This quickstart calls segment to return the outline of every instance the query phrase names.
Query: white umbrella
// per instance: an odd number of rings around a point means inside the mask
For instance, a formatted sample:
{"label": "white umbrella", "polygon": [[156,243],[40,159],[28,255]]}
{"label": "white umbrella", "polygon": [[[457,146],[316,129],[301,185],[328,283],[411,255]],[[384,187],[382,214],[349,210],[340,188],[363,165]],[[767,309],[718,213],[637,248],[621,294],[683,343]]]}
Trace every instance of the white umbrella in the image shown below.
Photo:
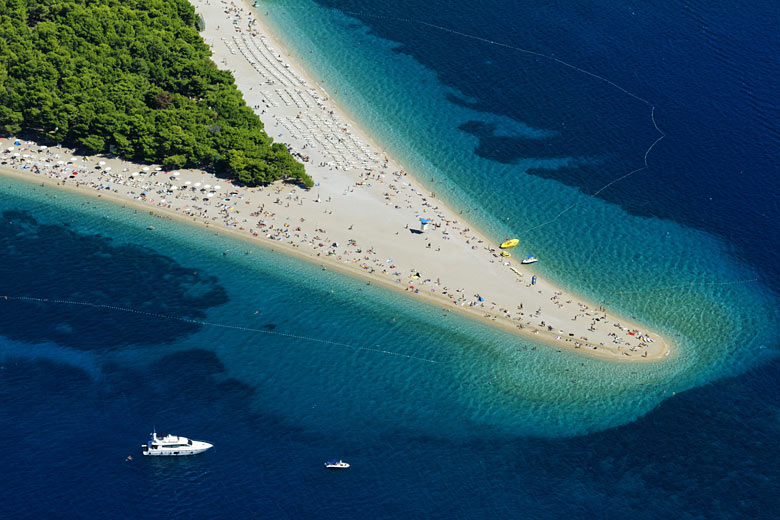
{"label": "white umbrella", "polygon": [[30,154],[24,154],[23,157],[25,158],[29,158],[30,156]]}
{"label": "white umbrella", "polygon": [[217,190],[221,189],[221,186],[217,185],[216,186],[215,184],[214,189]]}
{"label": "white umbrella", "polygon": [[211,188],[211,185],[209,184],[204,184],[204,188]]}
{"label": "white umbrella", "polygon": [[190,185],[191,183],[191,181],[185,181],[186,186],[187,185]]}
{"label": "white umbrella", "polygon": [[104,161],[100,161],[98,164],[101,166],[105,165],[107,163]]}
{"label": "white umbrella", "polygon": [[156,167],[155,170],[158,171],[162,171],[162,168],[160,167]]}
{"label": "white umbrella", "polygon": [[216,194],[212,192],[208,194],[207,197],[212,197]]}
{"label": "white umbrella", "polygon": [[177,186],[170,186],[170,188],[168,189],[172,190],[176,190],[178,189]]}
{"label": "white umbrella", "polygon": [[200,187],[201,185],[201,183],[199,182],[197,182],[193,185],[196,187]]}
{"label": "white umbrella", "polygon": [[147,166],[145,166],[141,169],[145,172],[149,171],[150,168]]}
{"label": "white umbrella", "polygon": [[105,171],[109,171],[113,168],[109,167],[104,168]]}
{"label": "white umbrella", "polygon": [[42,150],[48,149],[48,146],[44,145],[40,147]]}
{"label": "white umbrella", "polygon": [[59,161],[57,161],[58,166],[59,165],[63,165],[66,164],[65,161],[61,160]]}
{"label": "white umbrella", "polygon": [[16,148],[12,146],[10,147],[8,147],[7,150],[8,151],[10,152],[14,150]]}
{"label": "white umbrella", "polygon": [[74,156],[75,157],[71,157],[69,162],[75,162],[79,159],[78,158]]}
{"label": "white umbrella", "polygon": [[180,174],[179,172],[173,172],[172,175],[177,176],[181,175]]}

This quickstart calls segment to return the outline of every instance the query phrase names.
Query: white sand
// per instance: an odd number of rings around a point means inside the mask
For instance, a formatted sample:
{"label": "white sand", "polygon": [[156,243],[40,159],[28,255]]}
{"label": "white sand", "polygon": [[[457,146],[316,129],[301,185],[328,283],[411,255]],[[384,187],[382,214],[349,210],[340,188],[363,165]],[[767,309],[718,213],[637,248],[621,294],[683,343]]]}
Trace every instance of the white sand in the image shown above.
{"label": "white sand", "polygon": [[[668,357],[671,343],[663,337],[555,287],[539,276],[536,285],[529,284],[534,271],[516,260],[498,257],[497,241],[483,237],[390,160],[320,92],[314,89],[245,4],[192,0],[207,22],[203,37],[212,47],[216,64],[233,72],[249,106],[256,109],[271,136],[307,159],[306,170],[319,185],[307,191],[281,182],[265,188],[240,188],[204,172],[183,170],[176,175],[111,158],[99,157],[73,157],[73,151],[61,148],[42,149],[35,143],[14,144],[13,140],[0,140],[0,172],[33,180],[98,195],[239,235],[322,264],[365,277],[452,310],[456,310],[555,346],[610,359],[646,361]],[[421,217],[432,220],[427,231],[419,233]]]}

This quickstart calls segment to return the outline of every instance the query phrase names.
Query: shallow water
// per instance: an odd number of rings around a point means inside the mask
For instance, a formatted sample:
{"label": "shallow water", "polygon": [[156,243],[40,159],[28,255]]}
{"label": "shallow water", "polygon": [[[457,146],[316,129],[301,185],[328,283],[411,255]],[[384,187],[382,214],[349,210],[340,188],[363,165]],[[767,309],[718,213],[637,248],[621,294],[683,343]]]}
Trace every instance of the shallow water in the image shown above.
{"label": "shallow water", "polygon": [[[274,414],[295,417],[296,422],[318,429],[334,419],[359,429],[380,425],[412,424],[418,433],[436,434],[444,420],[452,437],[469,437],[487,430],[499,435],[527,434],[557,436],[586,432],[625,422],[654,407],[662,398],[691,384],[687,366],[696,359],[683,350],[676,361],[641,365],[607,362],[535,344],[433,306],[418,303],[408,295],[385,290],[253,244],[101,201],[17,181],[3,181],[6,195],[2,214],[5,228],[3,244],[16,276],[7,280],[3,335],[15,343],[46,346],[42,352],[73,352],[78,365],[95,367],[107,362],[132,364],[194,348],[215,355],[227,374],[258,391],[265,389],[276,396],[261,405]],[[311,401],[325,395],[332,397],[312,408]],[[350,374],[348,378],[333,377],[334,372]],[[19,356],[19,346],[9,351]]]}

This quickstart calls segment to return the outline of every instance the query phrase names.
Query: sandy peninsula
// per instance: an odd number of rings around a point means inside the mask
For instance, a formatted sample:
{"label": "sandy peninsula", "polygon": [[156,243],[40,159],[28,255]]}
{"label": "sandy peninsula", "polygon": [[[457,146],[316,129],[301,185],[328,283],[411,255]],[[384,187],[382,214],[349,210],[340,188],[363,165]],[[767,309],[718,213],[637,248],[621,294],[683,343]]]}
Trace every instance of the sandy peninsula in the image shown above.
{"label": "sandy peninsula", "polygon": [[[561,350],[570,349],[588,355],[622,361],[652,361],[666,358],[672,352],[670,340],[551,284],[520,261],[522,250],[508,258],[500,256],[499,239],[485,237],[384,154],[360,127],[348,119],[284,51],[255,12],[245,3],[214,0],[191,0],[207,22],[203,37],[212,49],[215,64],[232,72],[249,106],[257,112],[274,140],[285,143],[304,164],[317,185],[309,190],[281,182],[262,188],[239,187],[208,173],[194,170],[164,171],[160,166],[135,164],[110,157],[84,157],[64,147],[47,147],[11,138],[0,139],[0,173],[60,189],[73,190],[243,238],[321,264],[323,270],[336,269],[497,326]],[[429,221],[423,231],[421,219]]]}

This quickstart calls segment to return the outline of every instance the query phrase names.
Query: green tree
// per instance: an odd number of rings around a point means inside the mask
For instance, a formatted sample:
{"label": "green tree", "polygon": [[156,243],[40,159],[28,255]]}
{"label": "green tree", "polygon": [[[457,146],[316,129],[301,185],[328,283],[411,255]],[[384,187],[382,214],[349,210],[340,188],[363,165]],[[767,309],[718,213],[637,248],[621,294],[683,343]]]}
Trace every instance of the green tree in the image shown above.
{"label": "green tree", "polygon": [[246,105],[231,73],[219,70],[210,59],[210,51],[199,36],[197,24],[203,22],[185,0],[0,0],[0,129],[6,133],[33,132],[43,141],[47,138],[95,152],[114,150],[119,156],[136,161],[160,163],[171,169],[186,166],[205,168],[247,184],[264,184],[279,179],[295,178],[310,187],[313,183],[301,164],[295,161],[284,146],[273,143],[255,114]]}

